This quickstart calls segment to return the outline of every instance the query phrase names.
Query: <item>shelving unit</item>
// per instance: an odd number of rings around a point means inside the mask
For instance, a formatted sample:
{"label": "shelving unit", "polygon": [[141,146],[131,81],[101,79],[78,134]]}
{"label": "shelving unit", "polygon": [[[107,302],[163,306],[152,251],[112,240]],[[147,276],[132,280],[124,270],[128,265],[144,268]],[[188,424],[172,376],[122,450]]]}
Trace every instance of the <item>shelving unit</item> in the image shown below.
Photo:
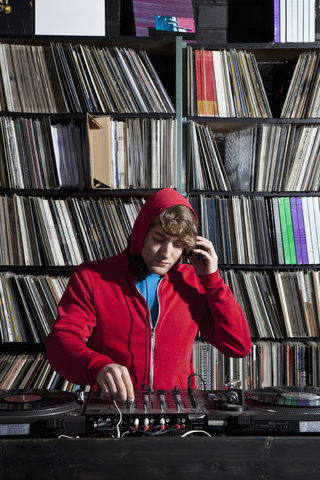
{"label": "shelving unit", "polygon": [[[120,439],[91,438],[73,439],[68,438],[24,439],[16,438],[2,439],[2,473],[5,478],[16,478],[29,477],[35,480],[46,478],[72,478],[79,480],[104,477],[106,471],[111,471],[114,479],[122,479],[125,474],[132,475],[133,468],[144,479],[164,477],[176,480],[187,478],[206,479],[211,476],[217,479],[234,478],[256,479],[257,476],[290,479],[300,479],[302,475],[308,475],[310,479],[319,479],[319,437],[318,433],[294,436],[267,434],[256,436],[166,438],[153,439],[124,437]],[[190,120],[208,125],[214,131],[223,134],[234,129],[248,126],[253,123],[286,124],[288,119],[273,118],[269,119],[233,119],[186,117],[186,45],[179,39],[175,42],[162,39],[121,37],[116,39],[104,38],[75,38],[62,40],[99,45],[108,44],[147,48],[150,52],[170,58],[170,66],[164,76],[171,80],[175,71],[176,78],[169,93],[175,103],[178,135],[177,146],[177,190],[191,198],[212,195],[229,198],[238,195],[260,196],[271,198],[279,194],[272,192],[236,192],[187,190],[187,122]],[[200,33],[207,43],[202,46],[209,49],[232,48],[250,51],[254,53],[265,75],[270,93],[273,83],[269,74],[275,64],[281,72],[287,64],[291,73],[299,52],[310,50],[319,51],[319,44],[274,45],[267,43],[251,44],[208,44],[208,30]],[[236,374],[240,366],[245,376],[243,388],[257,388],[263,379],[258,374],[264,361],[271,362],[267,348],[283,344],[283,340],[253,339],[255,347],[248,361],[233,362],[231,367],[226,359],[217,381],[223,383],[231,373]],[[140,198],[150,196],[154,190],[74,190],[70,191],[25,189],[18,192],[11,188],[1,188],[0,195],[38,196],[48,198],[116,198],[127,200],[133,196]],[[260,29],[255,17],[252,25],[247,25],[248,11],[253,6],[261,13],[259,2],[230,0],[217,3],[228,5],[237,11],[232,18],[232,39],[236,38],[238,33],[242,35],[261,39],[266,31],[268,43],[272,32],[271,15],[266,15],[266,22]],[[39,276],[43,274],[51,276],[70,275],[75,267],[0,265],[0,272],[12,271],[16,274]],[[1,342],[0,347],[1,373],[6,354],[15,355],[45,353],[44,343]],[[263,270],[272,273],[274,265],[241,265],[219,264],[222,273],[227,273],[231,270],[256,272]],[[80,122],[86,123],[86,114],[41,114],[29,113],[28,118],[49,117],[55,122],[67,122],[72,118]],[[44,37],[1,37],[3,42],[23,43],[38,45],[61,40]],[[288,355],[306,342],[293,337],[288,343]],[[289,119],[290,124],[320,124],[320,119]],[[276,270],[294,272],[299,267],[291,265],[278,266]],[[316,379],[319,374],[319,358],[316,354],[313,372]],[[21,112],[1,112],[0,116],[19,117]],[[273,7],[273,1],[260,1],[269,12]],[[301,196],[296,192],[281,192],[282,196]],[[128,116],[120,114],[112,114],[113,118],[122,120]],[[276,379],[272,376],[265,378],[265,384]],[[194,7],[202,4],[201,0],[193,0]],[[319,192],[303,192],[306,197]],[[319,265],[313,265],[310,269],[319,270]],[[142,118],[142,114],[136,114],[135,118]],[[289,372],[295,382],[293,370]],[[309,269],[307,265],[302,265],[303,270]],[[238,10],[243,16],[239,21]],[[131,5],[126,1],[126,10]],[[286,369],[284,362],[280,369]],[[216,388],[222,385],[211,385]]]}
{"label": "shelving unit", "polygon": [[[29,355],[26,365],[19,371],[29,375],[27,365],[37,360],[37,356],[45,353],[43,339],[33,335],[28,322],[34,321],[33,327],[38,331],[37,322],[44,322],[46,328],[50,330],[50,317],[54,316],[63,288],[53,297],[53,291],[42,291],[44,298],[30,299],[31,291],[27,286],[27,278],[51,278],[54,282],[59,277],[68,278],[74,270],[79,262],[64,265],[52,260],[50,251],[52,246],[50,228],[54,229],[60,244],[59,251],[63,246],[62,235],[68,235],[62,221],[60,225],[56,223],[40,234],[40,229],[34,239],[41,243],[42,252],[40,261],[35,263],[24,256],[22,245],[25,238],[20,236],[20,256],[13,261],[2,261],[0,266],[1,284],[4,293],[10,276],[14,285],[4,298],[17,301],[19,313],[16,317],[8,302],[2,313],[1,331],[3,340],[0,346],[3,367],[2,378],[10,376],[10,365],[14,358],[21,359],[21,355]],[[86,240],[88,248],[90,242],[104,241],[108,243],[115,239],[115,233],[110,223],[115,220],[115,215],[124,215],[121,205],[131,205],[132,209],[155,192],[156,188],[131,188],[125,189],[91,188],[88,177],[85,187],[45,189],[15,188],[11,186],[0,189],[0,193],[5,199],[12,198],[26,199],[27,204],[31,201],[39,206],[44,202],[51,202],[51,206],[58,202],[64,203],[66,207],[73,202],[77,204],[105,205],[105,214],[109,213],[109,225],[106,218],[90,218],[94,223],[87,227],[92,230],[90,239]],[[147,53],[174,105],[176,92],[175,74],[179,72],[176,59],[176,42],[171,37],[168,41],[164,38],[149,39],[126,37],[112,39],[98,37],[82,38],[55,38],[43,36],[21,37],[13,38],[8,36],[0,38],[2,42],[12,45],[45,46],[49,49],[52,42],[57,43],[75,45],[79,44],[98,49],[118,47],[122,49],[142,50]],[[67,124],[72,120],[82,125],[84,132],[87,127],[87,111],[77,113],[29,112],[0,111],[0,116],[10,119],[28,118],[34,121],[39,118],[45,119],[52,124]],[[168,120],[172,118],[176,119],[176,112],[167,113],[133,113],[113,112],[109,114],[116,121],[160,119]],[[42,364],[37,367],[37,375],[42,369],[47,369],[46,380],[41,386],[45,388],[56,388],[67,389],[74,388],[50,370],[43,354]],[[11,218],[4,216],[2,220],[6,234],[10,239],[16,238],[17,229],[21,228],[19,213],[16,207]],[[126,247],[126,239],[130,232],[130,226],[137,212],[127,210],[126,217],[122,219],[122,244],[115,245],[116,253]],[[18,388],[22,374],[10,377],[9,388]],[[80,230],[76,227],[73,232],[81,251],[84,246]],[[33,213],[25,234],[35,225],[36,209]],[[83,154],[89,172],[90,152],[84,149]],[[8,168],[8,159],[3,149],[1,159],[4,168]],[[83,249],[83,260],[97,258],[93,252],[88,256]],[[39,209],[38,228],[44,221],[44,217]],[[2,236],[1,249],[5,248],[8,255],[8,245]],[[29,341],[21,340],[20,333],[25,330]],[[7,324],[10,330],[9,341],[3,331]],[[172,145],[176,160],[178,155],[175,151],[183,142],[179,138],[179,146]],[[36,314],[35,307],[37,303],[42,304],[42,310]],[[17,289],[18,280],[24,289],[23,293]],[[97,111],[93,116],[109,115]],[[36,388],[31,381],[29,388]],[[74,243],[69,238],[69,247]],[[35,245],[32,239],[29,245]],[[101,225],[105,226],[103,234]],[[114,207],[117,201],[118,210]],[[52,148],[51,137],[49,142]],[[108,256],[111,252],[103,254]]]}
{"label": "shelving unit", "polygon": [[[245,262],[240,264],[236,262],[219,263],[221,274],[246,312],[251,311],[248,319],[253,323],[253,349],[248,358],[237,362],[225,358],[218,360],[218,353],[213,349],[202,353],[198,345],[194,348],[200,370],[212,388],[221,388],[223,383],[235,375],[242,379],[244,388],[255,388],[265,385],[306,385],[319,386],[318,370],[319,348],[318,336],[314,336],[308,339],[305,334],[301,335],[274,335],[269,339],[261,330],[258,337],[256,327],[261,322],[275,321],[270,314],[270,308],[278,303],[282,322],[285,316],[283,301],[287,299],[289,292],[282,298],[273,278],[274,292],[267,297],[260,284],[246,284],[242,281],[249,274],[274,276],[274,272],[289,272],[291,276],[298,272],[319,271],[319,264],[279,264],[276,249],[275,226],[267,215],[269,237],[275,260],[268,264]],[[280,114],[298,57],[301,53],[310,51],[319,52],[317,44],[295,44],[291,45],[281,44],[238,44],[206,45],[192,45],[193,50],[229,50],[233,49],[253,53],[257,61],[274,118],[228,118],[197,116],[185,116],[185,122],[195,122],[200,125],[206,125],[217,136],[217,143],[223,162],[224,158],[224,139],[229,132],[257,125],[320,125],[320,118],[280,118]],[[203,204],[206,198],[211,197],[233,202],[235,198],[246,198],[252,201],[260,197],[271,202],[273,198],[284,197],[319,197],[319,192],[275,191],[217,191],[193,190],[186,186],[187,195],[199,213],[203,234],[210,235],[215,245],[213,232],[209,233],[212,217],[207,219]],[[296,303],[292,306],[289,321],[295,322],[294,313],[298,312],[304,322],[308,321],[303,299],[295,296]],[[230,217],[230,213],[225,217],[228,224],[224,233],[229,231],[231,239],[239,246],[242,238],[238,236],[236,242],[233,234],[234,222],[241,223],[244,229],[248,224],[242,224],[241,217]],[[319,305],[313,296],[313,317],[318,327],[320,315]],[[242,278],[241,283],[230,283],[230,274]],[[215,383],[213,371],[220,378],[221,384]],[[202,388],[202,384],[198,380],[198,388]],[[295,288],[293,283],[290,288]]]}
{"label": "shelving unit", "polygon": [[[280,118],[280,107],[283,103],[298,56],[305,51],[319,51],[316,44],[295,44],[289,47],[282,44],[230,44],[208,45],[190,44],[192,49],[223,50],[235,49],[252,53],[256,58],[274,118],[243,118],[193,117],[187,115],[187,45],[179,36],[174,40],[124,37],[114,39],[98,38],[63,38],[63,43],[83,44],[99,48],[104,46],[129,48],[146,50],[148,54],[156,64],[169,94],[174,104],[177,133],[176,156],[176,166],[177,174],[176,187],[178,191],[189,197],[191,202],[195,202],[201,197],[210,196],[231,199],[237,196],[260,197],[271,199],[280,196],[300,196],[301,192],[202,191],[188,189],[188,159],[187,126],[190,121],[208,126],[216,135],[220,136],[218,145],[220,149],[224,137],[228,132],[254,125],[303,125],[320,125],[320,119],[290,119]],[[41,190],[5,188],[0,193],[8,196],[15,195],[66,200],[71,197],[75,199],[92,199],[97,201],[101,198],[115,199],[120,198],[126,202],[133,196],[137,198],[146,198],[157,190],[149,189],[112,190],[108,189],[93,190],[89,188],[81,189],[67,189]],[[220,268],[227,281],[228,270],[239,272],[267,272],[271,275],[274,268],[280,271],[295,272],[297,268],[305,271],[311,269],[318,269],[318,265],[281,265],[276,264],[256,264],[221,263]],[[74,269],[72,265],[61,267],[48,264],[35,266],[0,265],[0,272],[12,271],[16,274],[24,275],[31,273],[38,275],[45,273],[50,275],[63,274],[70,275]],[[14,118],[24,117],[35,119],[39,117],[48,118],[54,123],[66,123],[73,119],[85,125],[87,113],[42,113],[1,112],[1,115]],[[50,45],[50,42],[58,42],[62,40],[46,37],[28,38],[3,38],[2,41],[14,44],[39,45]],[[124,121],[129,118],[171,118],[171,114],[151,114],[145,113],[127,114],[114,112],[111,115],[114,120]],[[250,368],[250,357],[241,368],[244,372]],[[318,192],[302,192],[305,197],[315,196]],[[252,340],[269,342],[264,337]],[[234,373],[238,366],[234,365],[229,370]],[[202,213],[198,207],[201,224]],[[277,87],[281,78],[281,90]],[[289,339],[298,343],[301,339]],[[225,366],[226,376],[229,367]],[[223,158],[223,147],[220,154]],[[224,359],[227,363],[232,361]],[[285,339],[279,338],[279,342]]]}

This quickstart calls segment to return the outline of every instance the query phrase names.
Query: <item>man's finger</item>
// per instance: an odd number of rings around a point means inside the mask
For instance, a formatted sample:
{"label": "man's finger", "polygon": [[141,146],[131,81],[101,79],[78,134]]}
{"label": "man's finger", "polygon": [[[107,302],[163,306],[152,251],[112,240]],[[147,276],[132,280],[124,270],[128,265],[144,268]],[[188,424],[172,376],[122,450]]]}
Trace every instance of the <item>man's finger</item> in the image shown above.
{"label": "man's finger", "polygon": [[135,400],[134,399],[134,390],[133,385],[128,371],[125,367],[125,369],[123,372],[123,381],[126,388],[127,395],[127,399]]}
{"label": "man's finger", "polygon": [[133,387],[130,377],[130,376],[126,367],[121,366],[116,372],[116,374],[113,378],[115,382],[117,390],[118,395],[120,398],[122,402],[124,402],[129,398],[133,399],[134,398]]}
{"label": "man's finger", "polygon": [[118,390],[118,383],[116,380],[116,373],[113,369],[112,371],[106,372],[105,379],[108,389],[111,395],[115,398],[117,398]]}

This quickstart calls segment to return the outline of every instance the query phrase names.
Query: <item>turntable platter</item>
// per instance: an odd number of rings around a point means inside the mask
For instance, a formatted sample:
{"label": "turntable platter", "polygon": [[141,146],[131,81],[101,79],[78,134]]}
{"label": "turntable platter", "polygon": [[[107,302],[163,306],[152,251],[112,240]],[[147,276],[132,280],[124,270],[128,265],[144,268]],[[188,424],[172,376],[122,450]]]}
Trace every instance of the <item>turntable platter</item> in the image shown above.
{"label": "turntable platter", "polygon": [[[307,413],[312,409],[313,413],[320,413],[320,389],[315,387],[306,387],[282,386],[280,387],[269,387],[247,391],[245,394],[250,404],[258,408],[261,408],[280,411],[286,408],[293,412],[295,408],[305,408]],[[319,407],[318,409],[314,407]]]}
{"label": "turntable platter", "polygon": [[59,413],[65,413],[74,410],[79,407],[76,395],[72,393],[53,390],[37,389],[18,390],[3,391],[0,397],[0,416],[16,415],[17,416],[37,416],[54,414]]}

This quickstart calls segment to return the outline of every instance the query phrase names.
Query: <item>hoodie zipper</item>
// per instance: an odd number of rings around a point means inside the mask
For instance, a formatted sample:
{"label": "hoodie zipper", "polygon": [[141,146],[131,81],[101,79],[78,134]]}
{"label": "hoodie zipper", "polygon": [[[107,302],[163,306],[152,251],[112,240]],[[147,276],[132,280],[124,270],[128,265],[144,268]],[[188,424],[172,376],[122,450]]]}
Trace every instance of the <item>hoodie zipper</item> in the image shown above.
{"label": "hoodie zipper", "polygon": [[151,329],[151,347],[150,366],[150,384],[151,389],[153,389],[154,371],[154,358],[155,340],[155,327],[154,327],[152,328]]}
{"label": "hoodie zipper", "polygon": [[136,285],[135,286],[135,287],[137,291],[144,299],[146,303],[146,307],[148,311],[148,315],[150,328],[151,332],[151,348],[150,352],[149,375],[149,382],[148,386],[150,386],[150,388],[153,388],[154,374],[154,355],[155,347],[156,331],[156,327],[159,319],[160,313],[159,290],[159,288],[160,284],[164,277],[160,277],[160,279],[157,286],[157,290],[156,292],[158,303],[158,315],[157,320],[155,324],[155,326],[154,327],[152,323],[151,312],[149,306],[146,301],[146,298],[141,294]]}
{"label": "hoodie zipper", "polygon": [[156,292],[158,303],[158,316],[154,326],[153,328],[150,309],[149,310],[149,317],[151,325],[151,346],[150,365],[150,386],[152,390],[153,388],[154,374],[154,353],[155,349],[156,329],[160,314],[160,310],[159,291],[159,287],[164,277],[160,277],[160,279],[157,286],[157,290]]}

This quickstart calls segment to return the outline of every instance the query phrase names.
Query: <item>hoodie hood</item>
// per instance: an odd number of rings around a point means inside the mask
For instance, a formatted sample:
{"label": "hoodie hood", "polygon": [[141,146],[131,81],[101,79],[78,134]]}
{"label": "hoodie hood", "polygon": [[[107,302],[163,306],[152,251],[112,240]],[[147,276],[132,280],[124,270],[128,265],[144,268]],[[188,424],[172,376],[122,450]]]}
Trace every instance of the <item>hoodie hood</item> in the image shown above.
{"label": "hoodie hood", "polygon": [[182,195],[171,188],[166,188],[157,192],[148,199],[141,209],[136,219],[132,232],[130,242],[130,251],[131,255],[141,254],[144,239],[150,225],[155,217],[161,212],[167,208],[176,205],[185,205],[192,211],[197,219],[197,216],[190,204]]}

